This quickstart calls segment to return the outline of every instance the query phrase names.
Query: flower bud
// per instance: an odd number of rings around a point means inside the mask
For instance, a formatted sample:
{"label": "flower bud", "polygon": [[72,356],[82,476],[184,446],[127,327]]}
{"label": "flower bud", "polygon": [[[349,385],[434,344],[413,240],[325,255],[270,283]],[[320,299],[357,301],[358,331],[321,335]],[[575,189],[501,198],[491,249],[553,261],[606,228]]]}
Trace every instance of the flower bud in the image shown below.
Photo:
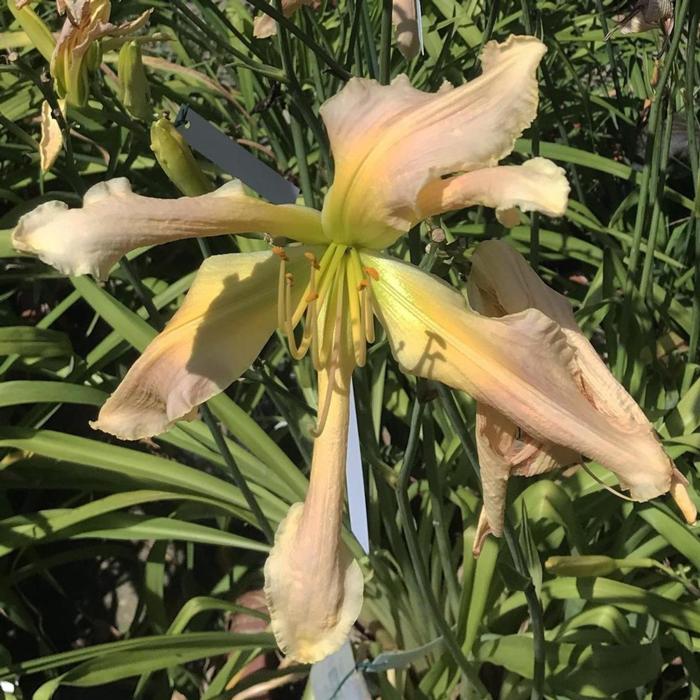
{"label": "flower bud", "polygon": [[85,56],[85,62],[88,72],[94,72],[98,70],[102,62],[102,53],[101,41],[96,41],[90,45]]}
{"label": "flower bud", "polygon": [[545,567],[549,572],[559,576],[586,577],[605,576],[612,573],[620,568],[618,561],[610,557],[599,555],[586,555],[582,556],[556,556],[548,558],[545,563]]}
{"label": "flower bud", "polygon": [[152,112],[149,87],[142,59],[141,50],[138,42],[130,41],[123,45],[120,51],[118,63],[118,75],[120,83],[120,98],[127,112],[135,118],[145,121],[151,118]]}
{"label": "flower bud", "polygon": [[55,41],[49,29],[46,25],[29,6],[23,4],[18,8],[16,4],[16,0],[8,0],[7,5],[8,8],[18,22],[24,32],[26,33],[34,47],[38,50],[47,61],[50,61],[55,47]]}
{"label": "flower bud", "polygon": [[195,196],[210,192],[213,188],[209,180],[196,161],[189,147],[182,136],[168,119],[160,118],[151,125],[151,148],[164,172],[182,193],[188,196]]}

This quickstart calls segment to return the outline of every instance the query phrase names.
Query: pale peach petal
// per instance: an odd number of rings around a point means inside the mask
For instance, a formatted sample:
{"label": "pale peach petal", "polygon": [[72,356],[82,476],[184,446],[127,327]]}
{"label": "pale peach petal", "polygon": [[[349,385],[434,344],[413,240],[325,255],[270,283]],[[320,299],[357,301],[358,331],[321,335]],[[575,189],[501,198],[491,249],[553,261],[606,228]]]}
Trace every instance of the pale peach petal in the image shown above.
{"label": "pale peach petal", "polygon": [[405,58],[410,59],[417,55],[420,47],[416,0],[394,0],[392,6],[392,22],[396,32],[397,44],[400,52]]}
{"label": "pale peach petal", "polygon": [[[622,432],[634,437],[633,449],[640,445],[640,460],[637,469],[621,470],[609,465],[602,459],[597,460],[615,471],[623,487],[629,489],[635,499],[646,500],[657,495],[657,477],[670,468],[674,475],[672,493],[687,520],[695,521],[694,507],[687,497],[683,498],[684,487],[679,474],[661,448],[652,426],[639,406],[612,374],[578,326],[569,300],[548,287],[517,252],[503,241],[488,241],[479,245],[472,259],[472,268],[468,284],[469,299],[475,309],[490,316],[500,316],[537,308],[560,326],[569,346],[574,352],[573,360],[578,384],[582,394],[600,415]],[[647,454],[647,459],[642,461],[641,454]],[[649,452],[642,452],[645,446],[649,448]]]}
{"label": "pale peach petal", "polygon": [[587,386],[581,382],[582,371],[577,363],[577,351],[569,344],[567,336],[558,324],[539,310],[533,308],[498,318],[487,318],[471,310],[463,297],[446,284],[410,265],[382,256],[363,253],[363,262],[377,270],[379,277],[372,285],[378,315],[385,328],[394,355],[405,371],[442,382],[467,392],[479,401],[491,406],[538,441],[562,446],[596,460],[613,471],[635,500],[646,500],[668,492],[674,468],[647,423],[620,419],[591,401]]}
{"label": "pale peach petal", "polygon": [[478,401],[476,416],[476,440],[483,495],[483,509],[473,547],[474,554],[478,555],[486,535],[492,533],[499,538],[502,534],[506,502],[507,483],[510,475],[533,476],[580,461],[581,457],[578,453],[550,442],[541,442],[522,432],[516,425],[497,410],[486,404]]}
{"label": "pale peach petal", "polygon": [[277,530],[274,546],[265,564],[265,592],[271,615],[272,628],[279,646],[285,654],[302,663],[313,663],[332,653],[342,645],[361,610],[363,597],[363,578],[360,568],[341,538],[349,407],[348,392],[351,371],[346,371],[334,387],[329,387],[328,371],[319,372],[319,406],[323,403],[326,391],[332,391],[327,419],[321,435],[315,440],[309,489],[305,502],[294,504]]}
{"label": "pale peach petal", "polygon": [[537,157],[519,166],[500,166],[478,170],[429,183],[419,194],[418,207],[422,218],[474,205],[482,205],[496,209],[497,214],[502,215],[502,224],[517,223],[509,213],[516,208],[524,212],[537,211],[553,217],[562,216],[565,212],[570,190],[565,171],[547,159]]}
{"label": "pale peach petal", "polygon": [[134,194],[127,179],[120,178],[94,185],[85,195],[82,208],[69,209],[65,203],[56,201],[47,202],[20,218],[12,237],[13,244],[19,251],[33,253],[65,274],[90,274],[103,279],[112,267],[125,253],[136,248],[191,237],[203,237],[226,233],[261,232],[284,236],[310,243],[324,243],[319,214],[314,209],[293,205],[274,205],[247,195],[238,181],[233,181],[210,193],[196,197],[183,197],[176,199],[157,199]]}
{"label": "pale peach petal", "polygon": [[510,37],[505,43],[488,42],[482,56],[483,75],[458,88],[443,87],[438,93],[425,93],[411,87],[406,76],[400,76],[388,87],[371,80],[352,78],[341,91],[322,106],[321,114],[328,130],[336,166],[334,183],[324,202],[323,215],[324,227],[333,239],[378,249],[390,244],[420,218],[417,202],[419,192],[430,182],[443,176],[493,166],[513,149],[515,140],[535,117],[538,102],[536,69],[545,51],[544,45],[533,37]]}
{"label": "pale peach petal", "polygon": [[50,170],[58,157],[63,147],[63,134],[58,122],[53,116],[50,104],[44,99],[41,109],[41,137],[39,146],[40,156],[40,165],[42,172],[46,172]]}
{"label": "pale peach petal", "polygon": [[602,412],[645,428],[651,432],[651,426],[643,411],[625,389],[615,379],[576,323],[570,301],[546,285],[527,263],[524,258],[505,242],[493,240],[480,244],[472,258],[472,267],[467,286],[469,299],[474,309],[487,316],[502,316],[536,308],[560,326],[569,345],[576,351],[574,358],[590,401]]}
{"label": "pale peach petal", "polygon": [[[280,258],[269,252],[212,256],[203,263],[182,305],[165,328],[148,346],[104,405],[93,427],[129,440],[153,436],[166,431],[176,420],[193,418],[198,405],[222,391],[250,366],[277,325],[277,283]],[[308,275],[308,263],[302,253],[309,248],[287,247],[288,267],[300,281],[294,288],[297,300],[304,288],[303,281]]]}

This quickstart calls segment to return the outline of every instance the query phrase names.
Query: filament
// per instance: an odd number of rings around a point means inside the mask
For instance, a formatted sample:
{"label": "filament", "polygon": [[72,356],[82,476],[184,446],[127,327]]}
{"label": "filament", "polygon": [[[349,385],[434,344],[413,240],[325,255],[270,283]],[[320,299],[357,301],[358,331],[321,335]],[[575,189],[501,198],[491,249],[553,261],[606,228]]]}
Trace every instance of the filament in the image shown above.
{"label": "filament", "polygon": [[[302,359],[309,351],[315,370],[328,369],[331,380],[330,385],[335,386],[335,374],[343,358],[350,360],[345,354],[349,352],[355,366],[364,366],[367,358],[367,343],[374,341],[374,327],[372,282],[379,279],[379,273],[373,268],[363,267],[358,251],[345,245],[332,243],[325,250],[319,261],[311,250],[303,253],[310,266],[308,280],[301,294],[294,292],[295,274],[290,271],[289,258],[283,247],[275,246],[271,249],[280,259],[278,283],[278,326],[287,339],[290,355],[295,359]],[[324,406],[331,399],[324,397],[318,418],[317,433],[322,430],[326,418]],[[294,330],[303,320],[303,331],[298,342]]]}
{"label": "filament", "polygon": [[357,263],[356,257],[357,253],[353,248],[347,269],[347,273],[346,277],[349,306],[349,319],[353,348],[356,364],[361,367],[366,363],[366,341],[364,329],[364,320],[362,314],[362,305],[359,296],[361,290],[362,274],[361,268]]}
{"label": "filament", "polygon": [[286,315],[284,329],[287,335],[290,354],[297,360],[302,359],[308,350],[311,342],[311,327],[313,324],[309,323],[305,324],[301,342],[297,346],[294,331],[294,326],[292,322],[291,295],[292,297],[291,289],[293,285],[293,277],[291,273],[287,273],[286,278],[285,301],[285,307]]}
{"label": "filament", "polygon": [[286,263],[288,258],[282,247],[274,246],[272,250],[280,259],[280,264],[278,282],[278,302],[277,306],[278,318],[278,327],[282,330],[285,326],[285,306],[284,302],[286,295]]}
{"label": "filament", "polygon": [[364,268],[364,272],[367,272],[365,291],[363,297],[363,315],[365,327],[365,334],[368,342],[372,343],[375,339],[374,324],[372,296],[372,280],[377,281],[379,278],[379,273],[373,268]]}
{"label": "filament", "polygon": [[[336,251],[335,246],[329,246],[322,256],[320,261],[316,261],[315,255],[311,254],[316,262],[312,262],[312,268],[316,270],[317,274],[314,283],[316,285],[315,289],[318,294],[319,286],[327,276],[328,269]],[[307,294],[303,295],[297,305],[292,318],[292,322],[294,326],[299,323],[303,316],[308,304],[307,298],[311,290],[310,283],[307,287]],[[317,304],[317,308],[320,308],[321,304]]]}
{"label": "filament", "polygon": [[[329,297],[332,286],[336,283],[339,270],[344,259],[346,247],[339,245],[329,246],[327,253],[332,250],[332,253],[326,259],[326,255],[323,256],[320,278],[318,283],[319,305],[319,309],[323,307],[327,300],[330,301]],[[323,263],[327,260],[327,264],[324,268]]]}
{"label": "filament", "polygon": [[321,366],[325,365],[324,358],[328,361],[327,367],[329,376],[327,388],[320,410],[317,416],[317,426],[312,432],[314,437],[320,436],[325,426],[328,416],[332,394],[336,386],[336,375],[340,365],[342,349],[341,345],[344,314],[344,288],[345,266],[341,266],[339,270],[339,277],[338,284],[333,287],[333,293],[336,309],[336,315],[334,324],[326,324],[324,331],[324,341],[327,339],[329,329],[332,329],[329,349],[324,342],[325,358],[321,356]]}
{"label": "filament", "polygon": [[305,300],[308,305],[305,323],[305,328],[310,328],[311,346],[311,357],[313,365],[317,371],[320,367],[318,341],[318,316],[317,307],[319,295],[316,290],[316,278],[320,266],[312,252],[304,254],[311,264],[310,278],[308,288],[308,293]]}

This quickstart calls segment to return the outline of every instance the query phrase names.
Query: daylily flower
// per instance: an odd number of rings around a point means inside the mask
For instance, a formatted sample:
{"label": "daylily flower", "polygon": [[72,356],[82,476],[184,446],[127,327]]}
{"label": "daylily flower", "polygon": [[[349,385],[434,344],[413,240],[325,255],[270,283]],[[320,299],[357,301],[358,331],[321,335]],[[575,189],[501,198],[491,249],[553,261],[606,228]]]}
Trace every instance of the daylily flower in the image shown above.
{"label": "daylily flower", "polygon": [[110,22],[111,4],[110,0],[76,0],[72,4],[64,1],[58,4],[59,10],[67,16],[57,41],[50,63],[50,71],[55,81],[57,93],[72,103],[81,106],[86,103],[89,91],[89,69],[99,62],[100,51],[97,41],[106,37],[122,38],[138,30],[147,23],[152,10],[147,10],[135,19],[116,25]]}
{"label": "daylily flower", "polygon": [[[281,522],[265,570],[265,587],[274,632],[281,650],[302,662],[315,662],[335,650],[345,639],[361,608],[363,582],[360,570],[340,538],[348,419],[348,389],[353,368],[365,364],[367,344],[374,340],[374,314],[383,326],[394,356],[404,371],[464,390],[536,438],[593,457],[624,475],[632,461],[638,473],[632,481],[644,499],[669,491],[674,472],[663,452],[641,448],[654,464],[641,460],[632,434],[583,395],[571,368],[573,352],[557,322],[535,308],[494,319],[472,310],[463,296],[438,278],[381,252],[425,217],[478,204],[495,208],[500,217],[512,222],[515,208],[558,216],[564,214],[569,190],[563,170],[539,157],[521,165],[497,166],[536,114],[538,96],[535,73],[546,48],[534,37],[510,37],[505,43],[488,42],[482,55],[483,75],[467,84],[430,94],[414,89],[403,75],[388,86],[355,77],[321,108],[335,160],[335,178],[320,212],[297,205],[273,205],[247,195],[237,182],[200,196],[166,200],[134,195],[125,179],[93,186],[78,210],[56,201],[44,204],[20,220],[12,238],[17,249],[34,253],[66,273],[105,276],[122,255],[135,247],[188,237],[259,231],[298,242],[264,252],[213,256],[204,262],[184,302],[163,332],[151,343],[103,407],[94,426],[128,440],[165,432],[176,420],[193,418],[197,407],[242,375],[277,327],[286,335],[293,358],[309,355],[318,373],[318,415],[308,495]],[[301,338],[293,331],[303,322]]]}
{"label": "daylily flower", "polygon": [[532,476],[582,461],[582,453],[596,459],[613,471],[634,500],[645,501],[669,490],[689,524],[696,520],[696,509],[686,492],[687,481],[665,454],[648,419],[634,400],[612,375],[576,323],[570,302],[545,284],[514,249],[502,241],[488,241],[478,247],[472,259],[472,267],[468,283],[468,296],[473,309],[486,316],[509,318],[536,310],[558,326],[558,342],[562,361],[559,369],[569,374],[567,381],[573,391],[567,403],[558,406],[561,435],[568,429],[571,434],[584,430],[580,415],[581,410],[597,412],[607,425],[610,439],[615,431],[623,437],[613,453],[614,444],[601,445],[600,457],[589,447],[584,449],[571,439],[557,442],[548,435],[531,433],[525,426],[487,403],[477,402],[477,447],[481,471],[484,502],[473,550],[478,554],[486,534],[502,535],[507,482],[510,475]]}

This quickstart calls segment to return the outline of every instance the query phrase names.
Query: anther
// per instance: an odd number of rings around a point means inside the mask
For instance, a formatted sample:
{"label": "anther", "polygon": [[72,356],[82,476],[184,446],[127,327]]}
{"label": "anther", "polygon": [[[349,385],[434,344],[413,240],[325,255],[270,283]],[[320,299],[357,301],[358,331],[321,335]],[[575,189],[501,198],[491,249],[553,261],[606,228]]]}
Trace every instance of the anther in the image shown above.
{"label": "anther", "polygon": [[320,266],[316,257],[314,253],[308,251],[304,253],[304,255],[309,262],[310,262],[314,269],[319,270]]}
{"label": "anther", "polygon": [[368,281],[364,279],[363,279],[358,283],[357,287],[357,291],[361,292],[366,289],[369,285]]}
{"label": "anther", "polygon": [[276,255],[280,257],[283,261],[287,261],[288,257],[286,253],[282,247],[280,246],[273,246],[272,248],[272,252]]}
{"label": "anther", "polygon": [[289,287],[293,286],[294,282],[294,277],[293,273],[287,273],[285,274],[285,278],[287,283]]}
{"label": "anther", "polygon": [[305,298],[305,301],[308,303],[315,301],[319,298],[319,294],[314,291],[310,291]]}
{"label": "anther", "polygon": [[378,281],[380,277],[378,272],[375,268],[371,267],[364,267],[364,272],[371,277],[374,281]]}
{"label": "anther", "polygon": [[283,250],[279,247],[273,247],[273,253],[277,254],[280,259],[280,263],[278,281],[278,302],[277,306],[278,316],[278,326],[281,330],[285,328],[286,299],[287,295],[287,286],[285,281],[286,275],[286,269],[287,257]]}

